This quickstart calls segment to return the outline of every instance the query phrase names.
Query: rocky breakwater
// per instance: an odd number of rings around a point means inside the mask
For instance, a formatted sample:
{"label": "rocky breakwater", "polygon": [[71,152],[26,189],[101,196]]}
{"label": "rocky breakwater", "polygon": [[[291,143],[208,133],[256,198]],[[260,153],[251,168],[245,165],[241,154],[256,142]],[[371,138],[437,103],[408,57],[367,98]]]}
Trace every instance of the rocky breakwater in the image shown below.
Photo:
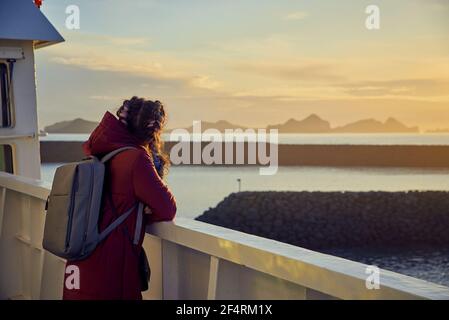
{"label": "rocky breakwater", "polygon": [[433,246],[449,246],[449,192],[437,191],[411,191],[407,192],[243,192],[230,194],[214,208],[211,208],[195,219],[205,222],[315,250],[324,250],[333,248],[403,246],[428,245]]}

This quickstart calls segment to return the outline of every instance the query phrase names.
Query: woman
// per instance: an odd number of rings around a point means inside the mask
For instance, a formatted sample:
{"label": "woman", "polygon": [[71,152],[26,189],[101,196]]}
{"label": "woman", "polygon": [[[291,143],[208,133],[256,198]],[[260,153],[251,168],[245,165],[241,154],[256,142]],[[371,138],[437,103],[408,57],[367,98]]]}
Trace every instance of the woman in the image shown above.
{"label": "woman", "polygon": [[[158,101],[145,100],[137,97],[127,99],[117,111],[117,118],[108,111],[83,147],[85,154],[99,157],[121,147],[131,146],[136,148],[120,153],[107,162],[103,195],[101,219],[99,223],[100,232],[122,213],[139,201],[146,205],[144,223],[173,220],[176,212],[176,202],[171,192],[162,180],[167,171],[169,160],[162,150],[161,132],[166,120],[164,106]],[[68,281],[64,281],[63,299],[141,299],[141,280],[139,270],[139,262],[144,234],[143,227],[138,245],[132,244],[137,213],[133,213],[102,242],[89,257],[81,261],[67,262],[66,273],[66,280],[71,273],[67,271],[79,270],[79,286],[67,285]]]}

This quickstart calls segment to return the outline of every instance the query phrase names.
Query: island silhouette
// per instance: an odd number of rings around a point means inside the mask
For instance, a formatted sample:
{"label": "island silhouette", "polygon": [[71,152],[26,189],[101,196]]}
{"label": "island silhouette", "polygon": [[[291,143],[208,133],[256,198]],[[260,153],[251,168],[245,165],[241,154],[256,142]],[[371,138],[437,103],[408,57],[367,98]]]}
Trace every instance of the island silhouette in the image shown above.
{"label": "island silhouette", "polygon": [[[419,133],[419,127],[415,126],[408,126],[394,118],[390,117],[384,122],[371,118],[355,121],[342,126],[332,127],[329,121],[323,119],[316,114],[312,114],[301,120],[297,120],[292,118],[283,123],[266,126],[266,130],[276,129],[281,133]],[[81,118],[77,118],[73,120],[59,122],[45,127],[44,131],[48,133],[69,134],[86,134],[91,133],[98,124],[98,122],[85,120]],[[223,132],[227,129],[248,129],[248,127],[235,124],[225,120],[220,120],[215,122],[201,121],[201,127],[202,131],[212,128]],[[192,133],[192,126],[183,129],[185,129]],[[175,128],[165,130],[169,132],[175,129]]]}

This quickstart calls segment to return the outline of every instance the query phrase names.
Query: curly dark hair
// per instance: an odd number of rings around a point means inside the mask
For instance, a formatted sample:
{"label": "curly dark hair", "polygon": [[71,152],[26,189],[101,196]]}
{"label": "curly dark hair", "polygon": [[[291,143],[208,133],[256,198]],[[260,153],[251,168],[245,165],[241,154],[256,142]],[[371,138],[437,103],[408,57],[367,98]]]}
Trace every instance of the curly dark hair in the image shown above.
{"label": "curly dark hair", "polygon": [[170,163],[168,155],[163,150],[164,143],[161,137],[162,130],[166,122],[166,115],[163,104],[159,100],[153,101],[133,96],[132,98],[123,102],[122,106],[118,109],[116,114],[121,122],[125,124],[130,132],[139,140],[142,145],[148,146],[151,155],[152,155],[157,171],[162,179],[168,171],[169,165]]}

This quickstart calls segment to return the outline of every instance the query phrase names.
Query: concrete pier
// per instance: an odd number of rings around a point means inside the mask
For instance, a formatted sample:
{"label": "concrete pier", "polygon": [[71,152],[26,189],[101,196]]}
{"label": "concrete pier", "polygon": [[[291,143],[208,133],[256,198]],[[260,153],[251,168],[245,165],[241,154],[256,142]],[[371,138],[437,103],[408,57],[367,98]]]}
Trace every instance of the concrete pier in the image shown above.
{"label": "concrete pier", "polygon": [[[449,146],[433,146],[425,145],[419,146],[399,145],[297,145],[278,144],[279,160],[279,165],[284,166],[373,166],[400,167],[428,167],[449,168]],[[52,163],[78,161],[84,157],[81,146],[83,142],[71,141],[40,141],[41,158],[43,163],[54,162]],[[175,143],[173,142],[168,142],[165,147],[168,153]],[[245,155],[245,164],[247,164],[247,155]],[[208,144],[203,142],[202,148]],[[249,149],[245,146],[245,150]]]}

